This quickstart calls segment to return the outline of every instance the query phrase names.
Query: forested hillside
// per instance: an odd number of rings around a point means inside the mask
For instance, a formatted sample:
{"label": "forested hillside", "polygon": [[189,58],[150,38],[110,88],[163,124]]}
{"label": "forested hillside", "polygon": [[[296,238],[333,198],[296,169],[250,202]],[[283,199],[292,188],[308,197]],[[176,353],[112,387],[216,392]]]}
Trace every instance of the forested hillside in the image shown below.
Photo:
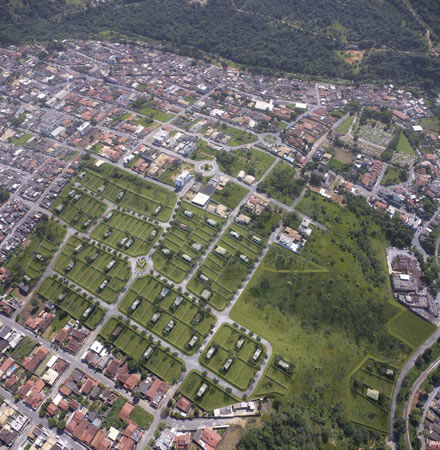
{"label": "forested hillside", "polygon": [[[404,83],[418,83],[429,89],[434,88],[439,79],[440,59],[429,54],[424,20],[434,28],[438,28],[438,2],[427,0],[417,1],[417,12],[413,14],[410,4],[403,0],[318,0],[311,2],[307,0],[209,0],[206,5],[185,0],[146,0],[135,2],[128,0],[110,0],[98,6],[85,8],[87,1],[57,0],[51,3],[40,0],[0,0],[0,45],[70,37],[83,37],[109,36],[109,30],[130,38],[151,38],[165,43],[175,49],[194,56],[206,54],[217,55],[259,70],[280,71],[332,78],[336,77],[359,80],[386,81],[391,80]],[[349,51],[357,51],[355,64],[351,61]],[[431,39],[436,40],[436,33],[431,33]]]}

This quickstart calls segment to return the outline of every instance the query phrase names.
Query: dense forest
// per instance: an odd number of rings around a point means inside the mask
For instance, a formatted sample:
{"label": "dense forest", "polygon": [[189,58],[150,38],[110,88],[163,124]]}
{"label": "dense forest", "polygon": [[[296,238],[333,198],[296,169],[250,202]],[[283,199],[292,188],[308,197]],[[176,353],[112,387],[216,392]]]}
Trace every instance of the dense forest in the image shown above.
{"label": "dense forest", "polygon": [[[369,2],[358,0],[320,0],[312,2],[304,0],[277,0],[268,2],[261,0],[210,0],[205,6],[185,0],[145,0],[138,2],[126,0],[112,0],[93,8],[74,8],[82,2],[30,0],[23,2],[0,0],[0,45],[47,40],[55,38],[96,37],[101,32],[111,31],[130,38],[148,38],[163,42],[171,49],[196,57],[215,55],[238,62],[251,69],[270,72],[289,72],[329,78],[335,77],[358,80],[392,80],[396,82],[421,84],[425,88],[434,89],[439,80],[440,58],[429,55],[423,27],[400,0],[376,0]],[[352,44],[365,51],[359,70],[347,63],[341,55]],[[419,13],[425,15],[423,8],[430,8],[430,0],[423,0]],[[439,20],[436,7],[431,21]]]}

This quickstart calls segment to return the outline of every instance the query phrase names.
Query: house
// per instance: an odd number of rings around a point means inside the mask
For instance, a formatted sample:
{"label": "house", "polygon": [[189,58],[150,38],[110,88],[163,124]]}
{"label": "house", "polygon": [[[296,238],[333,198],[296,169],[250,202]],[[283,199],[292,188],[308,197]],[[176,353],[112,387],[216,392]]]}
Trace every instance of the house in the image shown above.
{"label": "house", "polygon": [[214,450],[219,444],[222,439],[222,436],[216,432],[212,427],[208,427],[204,429],[197,431],[194,437],[194,441],[204,450]]}
{"label": "house", "polygon": [[191,443],[191,434],[190,433],[186,433],[182,434],[176,435],[173,442],[177,449],[184,449],[189,448],[189,447]]}
{"label": "house", "polygon": [[188,412],[191,408],[192,404],[190,400],[183,396],[181,396],[177,402],[176,404],[176,408],[180,410],[182,412],[186,414],[188,413]]}
{"label": "house", "polygon": [[181,190],[190,180],[191,179],[191,175],[189,171],[187,170],[183,170],[182,173],[177,176],[175,183],[175,187],[177,191]]}

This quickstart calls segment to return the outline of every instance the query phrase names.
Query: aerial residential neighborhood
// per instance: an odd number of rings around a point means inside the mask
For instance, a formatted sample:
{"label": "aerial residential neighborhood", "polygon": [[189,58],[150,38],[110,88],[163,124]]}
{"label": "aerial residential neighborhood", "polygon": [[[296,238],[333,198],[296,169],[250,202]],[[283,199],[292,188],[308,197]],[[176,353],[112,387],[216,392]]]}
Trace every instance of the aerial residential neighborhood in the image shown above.
{"label": "aerial residential neighborhood", "polygon": [[[325,354],[334,352],[332,313],[344,318],[354,299],[373,305],[385,328],[372,333],[380,342],[371,356],[366,345],[359,355],[351,356],[331,373],[341,386],[348,386],[347,420],[385,436],[394,422],[399,380],[405,376],[404,363],[413,352],[417,352],[440,325],[440,299],[437,273],[440,236],[440,127],[423,95],[393,86],[309,81],[261,75],[173,54],[154,44],[67,40],[55,51],[36,45],[0,48],[0,442],[3,447],[61,449],[236,448],[235,431],[260,420],[276,400],[297,389],[305,392],[309,376],[322,377]],[[323,358],[307,362],[296,352],[296,342],[276,340],[253,315],[260,314],[267,326],[281,312],[302,311],[299,297],[314,297],[322,285],[319,278],[306,289],[305,275],[328,277],[331,287],[348,283],[345,306],[332,307],[333,290],[319,292],[319,306],[309,308],[317,315],[291,325],[297,343],[312,351],[304,337],[319,329]],[[427,445],[440,444],[438,394],[420,407],[426,417]],[[356,342],[369,334],[356,325]],[[358,266],[366,281],[353,282]],[[406,335],[406,323],[421,331]],[[372,250],[383,251],[383,259],[372,254]],[[276,301],[277,313],[266,308]]]}

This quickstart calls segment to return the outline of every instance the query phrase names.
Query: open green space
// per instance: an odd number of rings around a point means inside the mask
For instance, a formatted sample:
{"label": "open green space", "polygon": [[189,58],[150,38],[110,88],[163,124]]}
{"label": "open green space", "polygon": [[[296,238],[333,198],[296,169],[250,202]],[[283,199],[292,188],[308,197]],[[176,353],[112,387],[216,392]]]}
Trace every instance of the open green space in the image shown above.
{"label": "open green space", "polygon": [[402,307],[402,311],[390,320],[388,324],[388,330],[390,334],[405,342],[415,350],[424,342],[429,338],[436,329],[436,327],[430,323],[416,315],[407,309]]}
{"label": "open green space", "polygon": [[[194,302],[168,286],[163,282],[151,276],[137,278],[118,306],[119,310],[143,326],[185,353],[192,354],[197,350],[216,322],[215,316],[199,306]],[[154,314],[158,314],[157,319],[153,320]],[[171,331],[167,328],[172,322]]]}
{"label": "open green space", "polygon": [[6,262],[6,267],[11,273],[9,282],[17,282],[24,278],[29,286],[33,287],[41,277],[49,263],[59,246],[62,242],[66,233],[65,228],[53,220],[47,220],[47,216],[44,216],[31,234],[29,244],[23,247],[19,248],[18,253],[13,256]]}
{"label": "open green space", "polygon": [[224,172],[234,177],[236,177],[240,171],[244,171],[246,174],[254,176],[256,180],[259,180],[264,174],[275,160],[275,157],[266,152],[258,150],[255,148],[242,148],[232,151],[221,151],[217,153],[217,159],[220,169]]}
{"label": "open green space", "polygon": [[153,421],[153,416],[144,409],[137,405],[136,405],[134,410],[133,411],[130,416],[130,420],[131,420],[135,423],[141,428],[145,430],[148,430],[150,426]]}
{"label": "open green space", "polygon": [[165,188],[126,171],[106,163],[96,166],[96,160],[90,160],[85,168],[78,176],[76,180],[92,191],[101,195],[119,206],[126,208],[160,221],[168,221],[177,198],[175,193]]}
{"label": "open green space", "polygon": [[226,324],[221,326],[213,338],[206,347],[199,359],[201,364],[222,378],[230,384],[243,391],[249,388],[265,356],[265,346],[230,325]]}
{"label": "open green space", "polygon": [[233,147],[250,144],[257,141],[257,136],[254,134],[231,126],[224,123],[221,123],[217,128],[220,132],[231,137],[226,144]]}
{"label": "open green space", "polygon": [[401,168],[401,169],[393,167],[394,166],[388,166],[383,177],[381,181],[381,185],[386,186],[395,185],[407,181],[408,177],[408,173],[405,169]]}
{"label": "open green space", "polygon": [[211,198],[211,200],[224,205],[231,209],[235,209],[244,197],[249,191],[245,188],[230,180],[221,190],[217,189]]}
{"label": "open green space", "polygon": [[416,153],[415,152],[404,133],[402,131],[399,135],[399,139],[398,140],[396,149],[398,152],[406,154],[410,156],[416,157]]}
{"label": "open green space", "polygon": [[106,204],[95,197],[85,192],[81,189],[75,188],[73,184],[69,183],[58,197],[50,209],[50,210],[64,221],[74,228],[82,232],[86,232],[91,226],[95,224],[98,218],[106,211]]}
{"label": "open green space", "polygon": [[158,179],[162,182],[173,187],[174,188],[176,183],[176,179],[183,171],[187,170],[193,174],[194,172],[194,167],[191,163],[184,162],[183,163],[173,166],[166,167],[164,171],[160,175]]}
{"label": "open green space", "polygon": [[[300,402],[305,416],[310,417],[318,403],[321,419],[331,427],[340,427],[335,421],[335,407],[339,411],[337,415],[348,421],[350,417],[347,402],[349,376],[367,355],[398,368],[402,366],[412,351],[408,345],[388,332],[388,323],[400,310],[392,295],[385,258],[386,239],[372,216],[357,217],[349,208],[343,208],[315,194],[305,195],[298,205],[300,211],[315,218],[328,228],[325,233],[315,228],[300,256],[296,255],[277,245],[272,246],[231,312],[231,318],[259,334],[271,343],[274,354],[293,364],[293,375],[289,378],[276,378],[273,363],[269,365],[262,380],[256,390],[256,394],[268,394],[272,388],[274,396],[282,394],[287,402]],[[374,416],[366,426],[378,428]],[[392,325],[398,329],[406,326],[400,323],[401,317]]]}
{"label": "open green space", "polygon": [[[153,344],[151,338],[147,338],[144,332],[140,332],[134,329],[116,317],[111,317],[100,330],[100,336],[109,343],[113,345],[123,353],[138,362],[138,366],[147,370],[169,383],[174,384],[182,372],[184,365],[181,360],[162,348],[157,344]],[[147,360],[145,357],[145,353],[151,346],[154,350],[149,356]]]}
{"label": "open green space", "polygon": [[12,358],[20,364],[22,364],[26,356],[28,356],[33,350],[37,345],[37,342],[32,339],[29,337],[25,336],[15,349],[13,349],[10,355]]}
{"label": "open green space", "polygon": [[139,107],[134,109],[138,112],[143,115],[147,117],[151,117],[161,122],[167,122],[174,118],[174,114],[164,112],[152,106],[151,105],[151,101],[148,101]]}
{"label": "open green space", "polygon": [[92,301],[85,295],[78,292],[64,283],[56,277],[52,276],[44,280],[39,289],[38,293],[45,301],[53,303],[59,308],[64,311],[90,329],[95,329],[101,322],[105,314],[104,308]]}
{"label": "open green space", "polygon": [[173,281],[177,282],[181,282],[198,261],[209,244],[220,231],[224,220],[218,216],[210,213],[187,202],[183,201],[171,223],[171,227],[152,257],[155,269]]}
{"label": "open green space", "polygon": [[90,237],[103,243],[111,247],[116,250],[133,257],[145,255],[149,252],[163,230],[160,226],[155,225],[144,217],[137,217],[132,214],[119,211],[115,209],[110,212],[93,230]]}
{"label": "open green space", "polygon": [[113,253],[76,236],[72,236],[67,242],[61,253],[55,261],[54,268],[59,274],[69,279],[78,285],[92,293],[108,303],[114,303],[118,296],[125,286],[129,279],[131,272],[130,265],[113,251]]}
{"label": "open green space", "polygon": [[215,159],[216,156],[218,152],[213,148],[205,141],[201,139],[200,139],[197,144],[197,148],[196,149],[191,155],[191,159],[196,160],[194,161],[209,160]]}
{"label": "open green space", "polygon": [[280,217],[268,207],[262,215],[247,227],[234,223],[230,225],[213,248],[188,284],[186,288],[220,311],[226,307],[251,271],[259,256],[270,234],[279,223]]}
{"label": "open green space", "polygon": [[266,177],[263,181],[258,184],[257,190],[289,206],[293,203],[293,202],[300,194],[304,187],[305,183],[304,179],[297,179],[295,176],[295,169],[289,164],[285,162],[278,162],[277,164]]}
{"label": "open green space", "polygon": [[[239,402],[240,400],[232,394],[225,391],[223,388],[216,384],[210,378],[203,376],[200,372],[193,370],[189,372],[181,386],[179,387],[179,391],[205,411],[212,411],[215,409],[230,405]],[[201,397],[197,395],[201,386],[205,383],[207,384],[207,388],[205,392]]]}
{"label": "open green space", "polygon": [[32,137],[32,134],[28,133],[23,133],[22,136],[18,137],[15,137],[15,136],[11,138],[11,143],[15,144],[16,145],[23,145],[27,143]]}
{"label": "open green space", "polygon": [[341,135],[346,135],[349,130],[352,124],[355,117],[354,115],[350,115],[343,123],[336,128],[335,133]]}

